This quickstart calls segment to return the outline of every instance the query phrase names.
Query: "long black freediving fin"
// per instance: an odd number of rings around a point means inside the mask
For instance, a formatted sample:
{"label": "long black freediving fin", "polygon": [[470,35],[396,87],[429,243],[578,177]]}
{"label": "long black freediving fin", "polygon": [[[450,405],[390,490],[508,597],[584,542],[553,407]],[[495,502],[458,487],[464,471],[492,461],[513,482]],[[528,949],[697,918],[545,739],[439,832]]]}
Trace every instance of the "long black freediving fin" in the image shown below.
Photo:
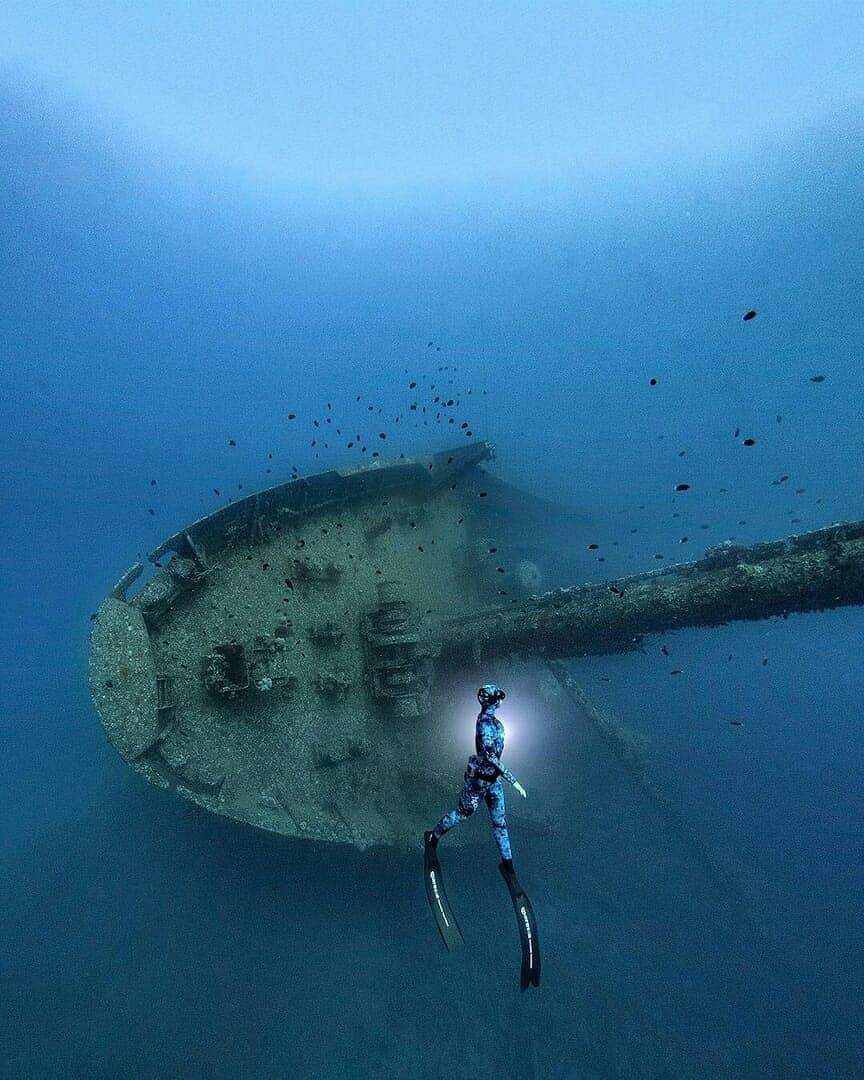
{"label": "long black freediving fin", "polygon": [[499,869],[507,885],[515,911],[519,929],[522,952],[522,959],[520,977],[520,990],[524,991],[530,986],[539,986],[541,967],[539,944],[536,921],[530,901],[519,883],[512,866],[500,861]]}
{"label": "long black freediving fin", "polygon": [[430,841],[430,832],[424,835],[424,874],[427,898],[441,936],[448,950],[453,951],[465,942],[451,908],[444,888],[442,874],[436,844]]}

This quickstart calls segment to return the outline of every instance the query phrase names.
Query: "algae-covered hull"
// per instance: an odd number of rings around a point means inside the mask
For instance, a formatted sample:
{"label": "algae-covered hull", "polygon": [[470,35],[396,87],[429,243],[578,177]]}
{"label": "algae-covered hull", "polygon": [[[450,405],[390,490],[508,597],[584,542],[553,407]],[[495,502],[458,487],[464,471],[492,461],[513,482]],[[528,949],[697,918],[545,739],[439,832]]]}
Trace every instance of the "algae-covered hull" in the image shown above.
{"label": "algae-covered hull", "polygon": [[454,748],[436,738],[436,722],[429,712],[437,647],[433,628],[452,616],[481,610],[504,593],[523,594],[537,582],[537,567],[516,553],[514,568],[499,573],[485,507],[502,493],[480,464],[493,455],[488,442],[450,451],[295,480],[234,503],[171,536],[149,556],[158,571],[129,601],[125,596],[143,568],[133,566],[99,608],[92,628],[90,678],[93,697],[109,739],[124,759],[150,781],[217,812],[281,833],[365,846],[375,844],[416,845],[418,837],[456,797],[469,739]]}
{"label": "algae-covered hull", "polygon": [[[133,597],[126,595],[143,570],[139,563],[128,570],[99,608],[91,631],[90,688],[108,737],[125,761],[152,782],[216,812],[280,833],[366,847],[376,844],[416,847],[423,830],[453,803],[471,744],[471,679],[489,680],[502,657],[511,666],[516,655],[551,659],[636,649],[646,634],[864,602],[864,522],[839,523],[810,533],[746,547],[721,543],[696,561],[612,581],[541,592],[543,566],[564,581],[576,534],[572,512],[504,484],[484,468],[494,448],[481,442],[458,449],[293,480],[229,505],[168,538],[149,556],[158,571]],[[453,675],[473,666],[474,672],[461,688],[462,736],[446,720],[454,705]],[[542,824],[542,806],[532,799],[519,807],[523,823]],[[594,723],[588,706],[582,720]]]}

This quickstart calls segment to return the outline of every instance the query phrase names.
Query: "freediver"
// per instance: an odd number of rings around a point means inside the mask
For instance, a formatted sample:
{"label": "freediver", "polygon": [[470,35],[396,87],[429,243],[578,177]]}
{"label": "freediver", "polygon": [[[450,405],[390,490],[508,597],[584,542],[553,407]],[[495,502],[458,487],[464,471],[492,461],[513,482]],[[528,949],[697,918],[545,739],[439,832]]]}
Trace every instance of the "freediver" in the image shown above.
{"label": "freediver", "polygon": [[455,809],[443,816],[433,829],[424,833],[424,870],[427,898],[441,936],[448,949],[453,950],[462,944],[463,938],[447,896],[437,851],[438,840],[450,829],[473,814],[483,798],[489,809],[494,836],[501,856],[499,868],[510,894],[517,920],[522,950],[520,991],[540,984],[540,954],[536,921],[530,901],[519,883],[513,867],[511,847],[506,822],[502,778],[513,785],[524,799],[527,792],[500,760],[504,745],[504,728],[495,713],[506,693],[494,684],[486,684],[478,690],[477,696],[481,706],[475,728],[475,753],[470,757],[464,776],[464,785]]}
{"label": "freediver", "polygon": [[514,786],[523,798],[527,797],[527,792],[500,760],[504,745],[504,727],[496,715],[496,709],[506,696],[505,692],[494,684],[485,684],[476,693],[482,710],[477,718],[475,733],[475,753],[470,757],[464,776],[464,785],[456,808],[442,817],[432,830],[424,834],[425,843],[434,847],[445,833],[474,813],[483,798],[489,810],[494,835],[504,866],[512,871],[512,852],[506,821],[502,778]]}

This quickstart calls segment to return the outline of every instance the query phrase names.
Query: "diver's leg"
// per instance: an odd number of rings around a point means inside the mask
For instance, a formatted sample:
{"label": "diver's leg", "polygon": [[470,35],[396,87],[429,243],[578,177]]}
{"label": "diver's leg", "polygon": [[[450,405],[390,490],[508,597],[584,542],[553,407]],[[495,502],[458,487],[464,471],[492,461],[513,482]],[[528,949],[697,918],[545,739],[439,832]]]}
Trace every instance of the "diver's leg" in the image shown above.
{"label": "diver's leg", "polygon": [[489,786],[485,794],[485,800],[489,810],[492,823],[493,834],[502,859],[507,863],[512,860],[511,846],[506,822],[503,786],[500,778]]}
{"label": "diver's leg", "polygon": [[477,780],[467,779],[464,785],[456,808],[445,814],[432,830],[432,834],[436,841],[447,832],[476,811],[483,793],[483,786]]}

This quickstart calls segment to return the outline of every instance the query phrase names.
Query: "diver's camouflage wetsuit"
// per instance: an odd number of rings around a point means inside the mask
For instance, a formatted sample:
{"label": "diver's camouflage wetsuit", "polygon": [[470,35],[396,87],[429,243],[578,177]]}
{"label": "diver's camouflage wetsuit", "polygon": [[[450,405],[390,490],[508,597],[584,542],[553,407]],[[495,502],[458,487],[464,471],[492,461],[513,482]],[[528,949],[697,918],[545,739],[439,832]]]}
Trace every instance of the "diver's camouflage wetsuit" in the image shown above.
{"label": "diver's camouflage wetsuit", "polygon": [[495,839],[503,860],[512,860],[511,847],[506,823],[503,787],[501,778],[512,784],[516,783],[515,776],[499,761],[504,745],[504,727],[495,715],[496,704],[487,704],[478,716],[475,734],[475,754],[470,757],[464,777],[465,782],[456,808],[445,815],[432,830],[436,841],[445,833],[475,812],[482,798],[489,809]]}

